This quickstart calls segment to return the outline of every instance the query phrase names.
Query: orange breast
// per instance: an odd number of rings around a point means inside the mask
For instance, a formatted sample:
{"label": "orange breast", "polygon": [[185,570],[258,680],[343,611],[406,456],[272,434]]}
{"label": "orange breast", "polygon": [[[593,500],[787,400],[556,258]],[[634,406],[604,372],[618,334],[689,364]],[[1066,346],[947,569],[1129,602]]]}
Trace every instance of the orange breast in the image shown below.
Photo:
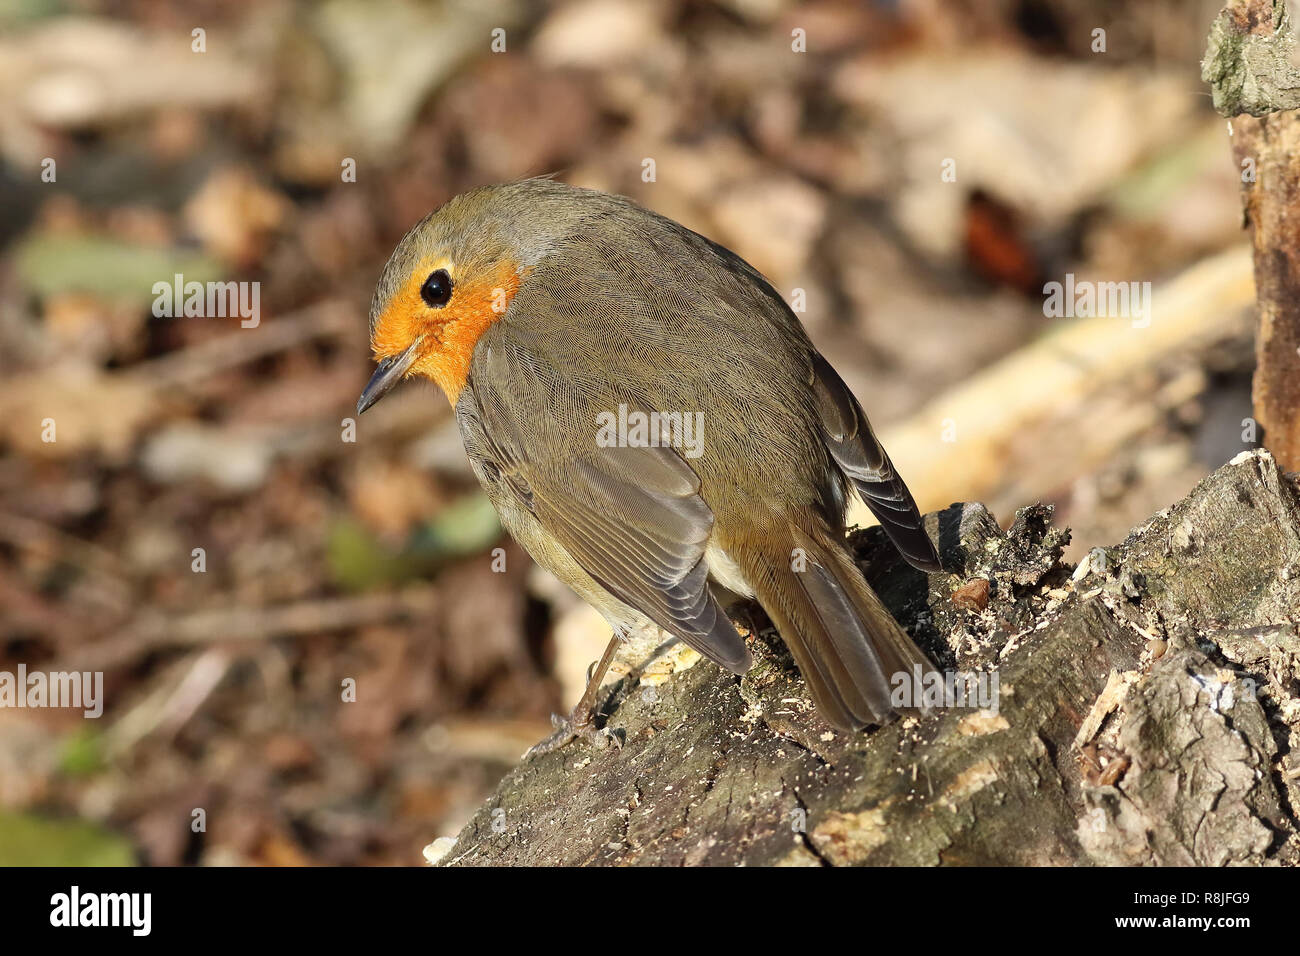
{"label": "orange breast", "polygon": [[378,359],[398,355],[420,336],[424,336],[422,352],[410,371],[436,381],[454,406],[465,385],[474,348],[484,332],[504,315],[519,286],[520,279],[516,262],[503,261],[494,268],[459,277],[452,268],[453,296],[444,308],[429,308],[420,297],[420,289],[430,272],[441,266],[433,263],[421,264],[377,321],[371,348]]}

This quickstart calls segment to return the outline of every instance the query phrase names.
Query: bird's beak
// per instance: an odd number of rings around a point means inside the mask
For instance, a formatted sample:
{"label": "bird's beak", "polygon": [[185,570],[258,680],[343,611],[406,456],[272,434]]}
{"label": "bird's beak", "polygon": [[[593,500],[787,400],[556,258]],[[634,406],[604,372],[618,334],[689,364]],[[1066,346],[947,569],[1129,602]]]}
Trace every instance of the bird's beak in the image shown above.
{"label": "bird's beak", "polygon": [[360,396],[356,406],[358,416],[377,402],[395,386],[404,376],[418,357],[421,338],[417,340],[399,355],[381,360]]}

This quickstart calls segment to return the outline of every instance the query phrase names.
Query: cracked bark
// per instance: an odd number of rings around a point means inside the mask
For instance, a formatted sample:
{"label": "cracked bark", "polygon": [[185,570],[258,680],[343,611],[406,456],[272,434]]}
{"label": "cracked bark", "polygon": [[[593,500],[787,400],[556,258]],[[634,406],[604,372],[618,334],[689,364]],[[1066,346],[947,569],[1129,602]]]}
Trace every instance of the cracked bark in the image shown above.
{"label": "cracked bark", "polygon": [[740,679],[704,661],[678,672],[648,695],[630,676],[612,690],[609,725],[627,736],[621,751],[580,744],[523,763],[508,775],[440,862],[444,865],[560,864],[753,865],[944,864],[1203,864],[1293,862],[1298,844],[1295,781],[1287,759],[1300,723],[1300,636],[1300,494],[1266,451],[1240,455],[1116,547],[1094,551],[1078,570],[1059,560],[1069,532],[1052,527],[1047,507],[1024,508],[1006,533],[980,504],[958,505],[929,517],[951,574],[922,575],[901,562],[877,529],[855,532],[851,542],[880,597],[944,668],[996,672],[1001,696],[996,709],[955,708],[857,735],[835,734],[815,713],[780,639],[766,630],[750,638],[757,663]]}

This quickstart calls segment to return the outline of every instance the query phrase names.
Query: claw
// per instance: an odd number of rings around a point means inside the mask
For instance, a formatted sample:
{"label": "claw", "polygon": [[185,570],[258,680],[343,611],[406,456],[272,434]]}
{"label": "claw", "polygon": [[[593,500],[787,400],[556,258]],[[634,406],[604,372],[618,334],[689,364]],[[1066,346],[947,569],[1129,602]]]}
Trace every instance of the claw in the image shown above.
{"label": "claw", "polygon": [[578,708],[566,718],[552,713],[552,721],[555,731],[551,736],[532,747],[523,755],[524,759],[549,753],[562,748],[580,737],[589,737],[595,747],[604,749],[612,739],[617,748],[621,748],[622,743],[617,736],[606,728],[596,728],[594,722],[594,714],[584,708]]}
{"label": "claw", "polygon": [[612,732],[595,728],[596,700],[600,681],[608,669],[621,639],[617,632],[608,644],[601,659],[588,669],[586,691],[567,719],[554,714],[551,721],[556,730],[550,737],[531,748],[524,755],[524,759],[537,755],[545,754],[561,748],[581,736],[593,737],[593,743],[603,748],[613,739],[618,748],[623,744]]}

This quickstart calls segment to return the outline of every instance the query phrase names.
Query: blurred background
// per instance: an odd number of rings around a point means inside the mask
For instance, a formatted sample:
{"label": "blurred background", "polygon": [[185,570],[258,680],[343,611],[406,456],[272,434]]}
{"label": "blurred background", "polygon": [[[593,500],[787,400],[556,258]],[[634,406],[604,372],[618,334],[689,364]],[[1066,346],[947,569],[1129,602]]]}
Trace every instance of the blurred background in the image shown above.
{"label": "blurred background", "polygon": [[[1227,124],[1212,112],[1198,64],[1218,2],[1086,0],[563,0],[357,0],[226,2],[0,0],[0,670],[103,670],[106,705],[97,721],[70,710],[0,709],[0,862],[415,864],[430,839],[455,832],[511,765],[579,695],[584,671],[606,640],[605,626],[505,538],[467,468],[447,402],[431,385],[408,385],[349,428],[355,400],[372,369],[365,324],[372,287],[393,244],[424,213],[469,186],[539,174],[626,194],[732,248],[768,275],[863,402],[925,510],[981,499],[1007,524],[1018,506],[1044,499],[1074,531],[1071,557],[1113,542],[1250,445],[1250,274]],[[1043,284],[1066,277],[1154,284],[1153,322],[1045,316]],[[184,279],[259,282],[260,319],[153,316],[153,284]],[[506,573],[492,571],[491,549],[505,549]]]}

